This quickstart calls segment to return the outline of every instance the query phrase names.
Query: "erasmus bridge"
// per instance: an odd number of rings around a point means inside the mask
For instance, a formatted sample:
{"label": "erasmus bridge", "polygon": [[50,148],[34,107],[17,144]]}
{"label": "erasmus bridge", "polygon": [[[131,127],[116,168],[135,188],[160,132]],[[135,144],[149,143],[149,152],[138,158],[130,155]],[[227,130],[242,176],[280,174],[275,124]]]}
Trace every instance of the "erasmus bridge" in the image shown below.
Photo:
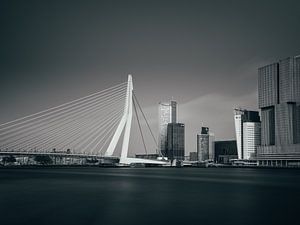
{"label": "erasmus bridge", "polygon": [[[30,156],[41,155],[68,157],[72,157],[93,158],[105,160],[116,160],[122,165],[128,165],[138,163],[163,165],[169,162],[160,160],[154,160],[128,157],[129,144],[133,112],[136,113],[139,128],[144,146],[146,151],[146,146],[139,119],[137,109],[140,109],[141,113],[144,118],[154,140],[157,146],[156,141],[139,103],[133,91],[132,75],[128,75],[128,81],[87,96],[71,101],[55,107],[23,117],[6,123],[0,124],[0,155]],[[115,156],[116,148],[121,147],[121,152],[120,156]]]}

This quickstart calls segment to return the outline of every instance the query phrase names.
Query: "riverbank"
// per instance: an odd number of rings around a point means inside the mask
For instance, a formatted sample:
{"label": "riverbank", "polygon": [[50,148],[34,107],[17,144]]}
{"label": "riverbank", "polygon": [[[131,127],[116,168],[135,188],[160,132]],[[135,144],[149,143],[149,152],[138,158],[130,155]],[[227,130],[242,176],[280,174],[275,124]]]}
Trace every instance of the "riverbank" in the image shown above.
{"label": "riverbank", "polygon": [[258,169],[285,169],[300,170],[300,168],[298,167],[282,167],[262,166],[243,166],[223,165],[204,167],[186,166],[180,167],[172,166],[167,166],[161,167],[163,166],[137,167],[126,166],[108,165],[5,165],[7,166],[0,165],[0,169],[23,169],[30,168],[28,169],[35,168],[147,168],[160,168],[165,169],[184,168],[182,169],[189,168],[193,168],[198,169],[202,168],[207,169],[217,168],[224,169],[230,169],[234,168],[239,169],[247,168]]}

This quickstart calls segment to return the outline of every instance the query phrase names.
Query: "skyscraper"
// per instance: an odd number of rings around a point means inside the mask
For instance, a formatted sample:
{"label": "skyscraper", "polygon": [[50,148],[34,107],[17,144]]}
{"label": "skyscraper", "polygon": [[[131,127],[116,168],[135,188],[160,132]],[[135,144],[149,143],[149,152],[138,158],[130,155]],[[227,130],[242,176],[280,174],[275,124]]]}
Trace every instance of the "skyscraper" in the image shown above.
{"label": "skyscraper", "polygon": [[235,109],[234,112],[235,129],[236,135],[237,150],[238,154],[238,159],[249,159],[249,158],[254,156],[256,152],[257,147],[260,143],[260,120],[259,113],[256,111],[251,111],[243,109]]}
{"label": "skyscraper", "polygon": [[262,132],[261,145],[258,149],[258,159],[260,165],[269,165],[273,166],[278,165],[286,166],[294,164],[300,166],[300,56],[289,57],[278,62],[262,67],[258,69],[258,80],[259,108],[261,109],[262,123]]}
{"label": "skyscraper", "polygon": [[201,129],[201,133],[199,134],[197,134],[197,147],[198,161],[203,161],[208,160],[209,156],[209,128],[207,127],[202,127]]}
{"label": "skyscraper", "polygon": [[260,145],[261,141],[261,123],[259,122],[244,122],[243,125],[243,159],[251,159],[256,158],[257,148]]}
{"label": "skyscraper", "polygon": [[160,102],[159,105],[159,149],[161,153],[165,156],[166,156],[167,146],[167,127],[169,123],[176,123],[177,121],[177,102],[175,101],[171,101],[168,103],[164,103]]}
{"label": "skyscraper", "polygon": [[202,127],[201,129],[201,133],[199,134],[197,134],[197,149],[198,161],[213,160],[214,160],[214,135],[210,133],[209,132],[209,128],[207,127]]}
{"label": "skyscraper", "polygon": [[177,160],[184,160],[185,146],[185,128],[184,124],[180,123],[169,123],[167,126],[167,150],[165,156],[169,158],[168,159],[172,160],[176,159]]}

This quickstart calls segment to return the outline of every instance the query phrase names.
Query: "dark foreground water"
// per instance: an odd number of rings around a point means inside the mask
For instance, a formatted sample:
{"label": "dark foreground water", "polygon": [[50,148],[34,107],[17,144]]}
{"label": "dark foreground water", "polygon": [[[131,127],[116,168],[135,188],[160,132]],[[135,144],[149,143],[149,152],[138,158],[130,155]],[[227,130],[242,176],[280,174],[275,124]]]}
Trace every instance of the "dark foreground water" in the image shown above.
{"label": "dark foreground water", "polygon": [[22,169],[6,169],[0,169],[0,225],[15,224],[49,224],[53,225],[62,224],[100,224],[107,225],[111,224],[136,225],[150,224],[154,225],[167,224],[223,224],[259,224],[263,225],[272,224],[300,224],[300,170],[219,168],[119,168],[44,168]]}

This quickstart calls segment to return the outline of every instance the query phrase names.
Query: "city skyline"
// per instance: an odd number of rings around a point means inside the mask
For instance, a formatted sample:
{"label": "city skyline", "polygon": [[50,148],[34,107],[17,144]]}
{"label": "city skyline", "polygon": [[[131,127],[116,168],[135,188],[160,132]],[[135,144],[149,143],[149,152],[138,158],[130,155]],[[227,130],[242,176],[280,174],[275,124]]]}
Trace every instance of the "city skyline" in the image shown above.
{"label": "city skyline", "polygon": [[186,125],[186,151],[196,151],[195,135],[203,124],[214,130],[216,140],[234,139],[234,127],[231,110],[239,106],[257,110],[257,68],[288,56],[299,54],[300,45],[298,41],[300,33],[297,27],[299,3],[296,1],[276,2],[271,5],[266,1],[252,1],[251,4],[234,1],[227,3],[221,1],[215,4],[204,1],[199,2],[191,1],[183,5],[178,1],[153,2],[148,4],[126,3],[120,2],[116,4],[92,2],[88,5],[82,3],[52,2],[46,7],[41,3],[14,3],[2,1],[0,9],[1,22],[4,26],[1,38],[1,63],[0,102],[2,110],[0,124],[89,94],[106,88],[125,80],[128,72],[134,75],[135,90],[148,118],[153,131],[157,134],[157,102],[173,98],[178,102],[178,120]]}
{"label": "city skyline", "polygon": [[300,157],[300,0],[275,1],[267,0],[152,0],[148,1],[134,0],[28,0],[24,1],[0,0],[0,107],[0,199],[1,225],[41,224],[46,225],[65,225],[102,224],[106,225],[227,224],[233,225],[262,224],[295,224],[299,221]]}

